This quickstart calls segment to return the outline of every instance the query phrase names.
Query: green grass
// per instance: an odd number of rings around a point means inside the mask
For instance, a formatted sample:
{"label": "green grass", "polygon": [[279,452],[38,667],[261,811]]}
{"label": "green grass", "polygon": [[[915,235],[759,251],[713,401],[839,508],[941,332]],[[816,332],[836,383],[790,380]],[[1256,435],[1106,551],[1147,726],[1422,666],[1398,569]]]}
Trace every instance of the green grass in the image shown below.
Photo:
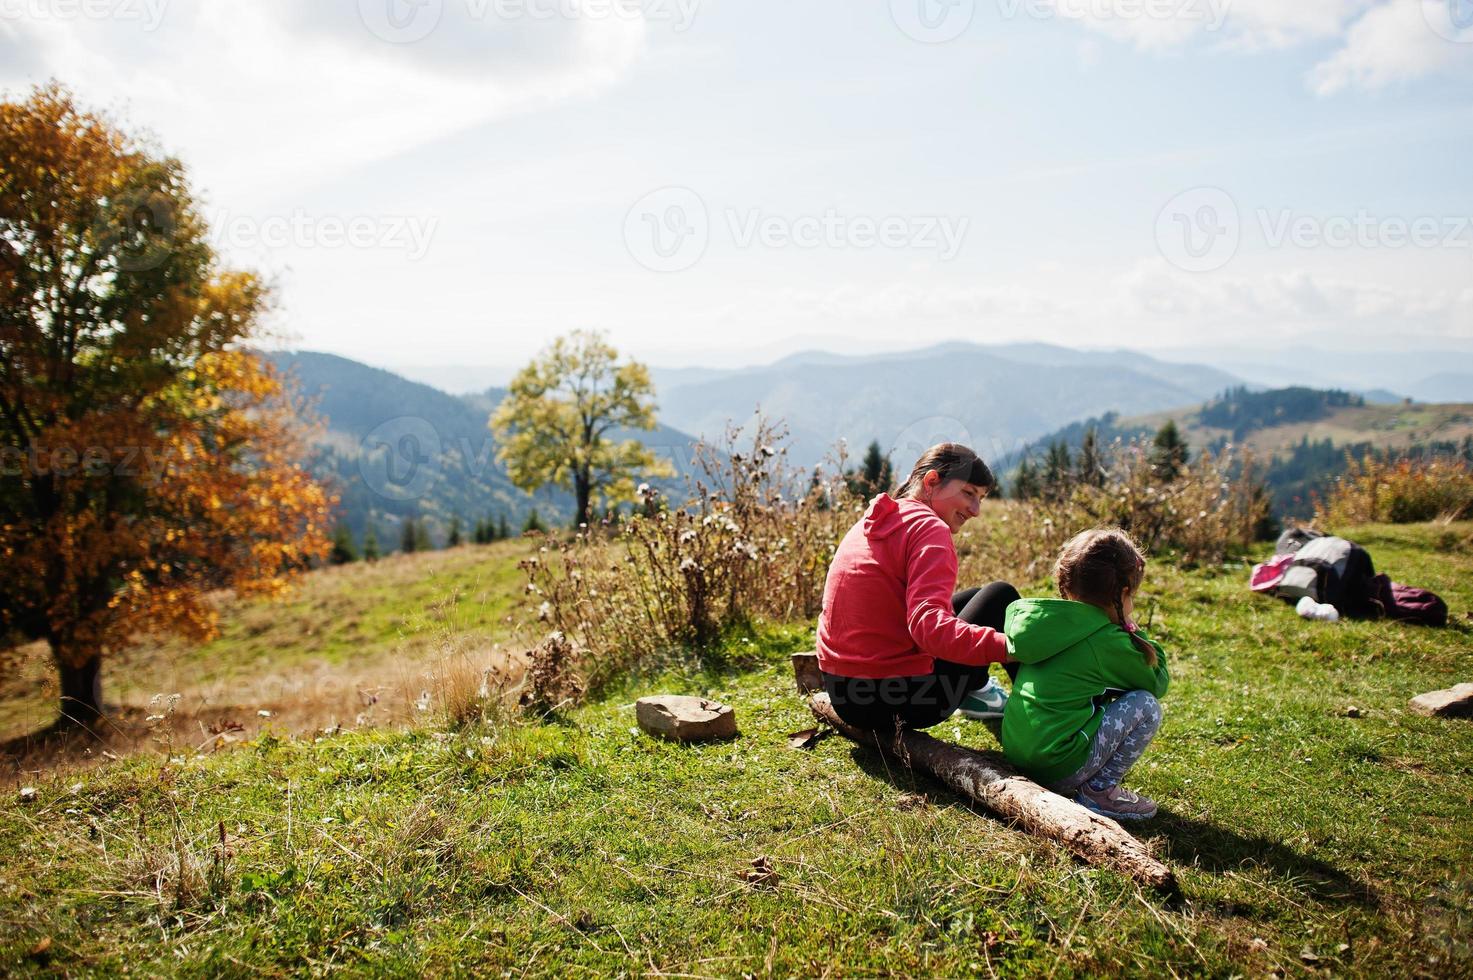
{"label": "green grass", "polygon": [[[1439,631],[1377,623],[1309,624],[1284,605],[1247,594],[1245,567],[1148,569],[1146,607],[1171,656],[1173,683],[1161,736],[1128,782],[1160,800],[1162,816],[1133,828],[1177,871],[1183,895],[1168,900],[1112,872],[1087,867],[835,737],[806,752],[788,748],[784,735],[812,724],[792,685],[784,654],[812,645],[809,625],[763,626],[727,643],[725,670],[682,669],[639,678],[555,722],[352,733],[313,740],[264,737],[225,755],[177,760],[139,757],[40,787],[36,803],[0,806],[0,968],[19,972],[221,974],[308,972],[427,973],[769,975],[1262,975],[1268,972],[1448,976],[1473,972],[1473,722],[1419,718],[1404,709],[1411,695],[1473,678],[1473,525],[1374,528],[1354,532],[1393,578],[1437,589],[1454,609],[1455,625]],[[633,732],[633,698],[658,690],[713,695],[736,707],[742,735],[732,743],[678,747]],[[963,722],[933,731],[984,748],[994,745],[983,727]],[[759,859],[776,872],[775,882],[743,879]]]}
{"label": "green grass", "polygon": [[[302,576],[283,599],[239,602],[221,598],[219,637],[201,645],[177,639],[143,637],[104,663],[104,697],[109,704],[142,707],[156,694],[184,693],[188,709],[200,701],[199,692],[208,691],[210,704],[237,702],[252,717],[257,702],[272,698],[282,676],[374,677],[428,658],[448,636],[470,647],[490,647],[513,633],[508,619],[520,598],[523,578],[515,563],[527,550],[526,542],[516,541],[414,554],[321,569]],[[18,736],[45,726],[56,717],[56,672],[44,643],[0,653],[6,663],[0,674],[0,738]]]}

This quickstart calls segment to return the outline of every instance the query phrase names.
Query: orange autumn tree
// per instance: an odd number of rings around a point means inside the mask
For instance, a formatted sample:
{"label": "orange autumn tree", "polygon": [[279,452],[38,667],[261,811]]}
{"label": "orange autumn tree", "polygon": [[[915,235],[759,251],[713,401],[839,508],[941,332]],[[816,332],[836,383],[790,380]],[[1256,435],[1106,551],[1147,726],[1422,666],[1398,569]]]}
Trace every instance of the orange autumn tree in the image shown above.
{"label": "orange autumn tree", "polygon": [[284,384],[262,360],[245,349],[268,302],[265,287],[252,275],[220,268],[178,160],[159,156],[98,115],[79,109],[67,91],[54,83],[34,91],[26,102],[0,102],[0,557],[0,640],[46,639],[61,679],[61,727],[91,724],[101,713],[101,660],[140,633],[175,633],[208,639],[217,624],[207,592],[227,588],[241,595],[278,593],[293,572],[327,553],[331,497],[306,472],[303,434]]}

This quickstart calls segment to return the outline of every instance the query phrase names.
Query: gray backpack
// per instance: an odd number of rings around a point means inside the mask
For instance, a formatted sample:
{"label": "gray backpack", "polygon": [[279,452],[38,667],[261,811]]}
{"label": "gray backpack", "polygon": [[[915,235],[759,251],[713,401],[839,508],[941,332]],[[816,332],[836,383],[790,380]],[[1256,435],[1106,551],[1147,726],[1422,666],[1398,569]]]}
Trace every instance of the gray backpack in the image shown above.
{"label": "gray backpack", "polygon": [[1362,547],[1346,539],[1295,527],[1279,538],[1276,554],[1293,553],[1295,557],[1275,590],[1275,595],[1292,603],[1304,596],[1333,605],[1344,615],[1354,617],[1374,615],[1376,611],[1373,590],[1374,567],[1369,553]]}

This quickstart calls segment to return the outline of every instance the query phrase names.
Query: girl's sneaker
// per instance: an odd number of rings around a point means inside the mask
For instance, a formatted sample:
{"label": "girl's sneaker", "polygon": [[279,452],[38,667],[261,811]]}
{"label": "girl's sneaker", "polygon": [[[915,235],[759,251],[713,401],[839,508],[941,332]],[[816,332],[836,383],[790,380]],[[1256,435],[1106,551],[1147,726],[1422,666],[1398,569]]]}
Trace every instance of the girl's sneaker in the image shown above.
{"label": "girl's sneaker", "polygon": [[989,678],[986,685],[969,693],[962,701],[956,712],[967,718],[978,721],[1002,718],[1009,695],[996,680]]}
{"label": "girl's sneaker", "polygon": [[1093,790],[1087,784],[1079,789],[1076,802],[1096,813],[1118,820],[1148,819],[1157,813],[1157,805],[1151,799],[1116,785],[1104,790]]}

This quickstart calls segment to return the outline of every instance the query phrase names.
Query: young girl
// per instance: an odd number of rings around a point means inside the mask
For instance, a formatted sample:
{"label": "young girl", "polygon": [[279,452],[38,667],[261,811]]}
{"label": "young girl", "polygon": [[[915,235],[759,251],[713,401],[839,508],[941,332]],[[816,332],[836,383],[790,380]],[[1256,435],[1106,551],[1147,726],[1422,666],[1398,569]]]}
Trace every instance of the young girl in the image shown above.
{"label": "young girl", "polygon": [[1063,547],[1055,568],[1055,579],[1063,599],[1022,599],[1008,607],[1004,627],[1014,657],[1021,665],[1004,713],[1002,740],[1007,757],[1039,782],[1101,814],[1118,819],[1144,819],[1155,815],[1156,803],[1118,785],[1125,774],[1141,756],[1160,725],[1161,711],[1157,698],[1164,696],[1169,680],[1162,649],[1139,630],[1132,621],[1133,603],[1144,574],[1144,556],[1128,535],[1115,527],[1078,534]]}

